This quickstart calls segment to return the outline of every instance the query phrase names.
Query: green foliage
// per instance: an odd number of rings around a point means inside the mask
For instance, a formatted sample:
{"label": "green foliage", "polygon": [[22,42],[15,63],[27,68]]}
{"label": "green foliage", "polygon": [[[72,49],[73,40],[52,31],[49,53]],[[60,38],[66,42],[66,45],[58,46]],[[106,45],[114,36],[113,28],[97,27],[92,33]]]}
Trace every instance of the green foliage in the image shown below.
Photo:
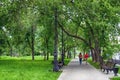
{"label": "green foliage", "polygon": [[[54,33],[53,35],[54,29],[54,8],[58,8],[58,20],[62,25],[65,29],[67,31],[72,34],[85,40],[85,41],[81,40],[81,41],[73,39],[74,38],[68,37],[65,33],[64,36],[64,43],[66,47],[66,50],[71,47],[71,49],[68,50],[72,50],[74,46],[76,47],[82,51],[89,51],[90,47],[90,44],[94,49],[97,45],[102,51],[103,47],[105,49],[103,54],[104,56],[109,54],[111,56],[113,52],[118,51],[120,49],[116,46],[110,46],[114,43],[117,44],[115,41],[115,37],[113,36],[119,36],[119,32],[120,28],[118,26],[120,19],[119,14],[120,16],[120,9],[119,5],[120,1],[118,0],[84,0],[78,1],[80,0],[74,0],[74,2],[70,1],[71,0],[66,1],[62,0],[30,0],[1,0],[0,3],[0,32],[3,34],[0,34],[0,42],[1,44],[1,39],[4,43],[0,48],[4,53],[5,50],[8,55],[10,53],[10,49],[12,49],[14,53],[18,53],[22,55],[30,55],[31,41],[31,36],[32,38],[31,31],[31,26],[34,26],[34,30],[35,36],[34,35],[35,41],[35,52],[48,51],[51,55],[53,52],[53,45]],[[59,36],[58,47],[60,50],[61,46],[61,30],[62,29],[58,28]],[[7,31],[3,33],[2,29],[3,25],[7,30]]]}

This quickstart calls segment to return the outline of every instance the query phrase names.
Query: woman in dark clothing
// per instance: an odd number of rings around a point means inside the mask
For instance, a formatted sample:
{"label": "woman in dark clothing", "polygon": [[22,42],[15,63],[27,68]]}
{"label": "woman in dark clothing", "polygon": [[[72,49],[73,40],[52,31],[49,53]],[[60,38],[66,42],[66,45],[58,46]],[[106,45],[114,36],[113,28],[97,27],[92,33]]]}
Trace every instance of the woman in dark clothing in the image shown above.
{"label": "woman in dark clothing", "polygon": [[82,63],[82,55],[83,54],[79,53],[79,61],[81,65]]}

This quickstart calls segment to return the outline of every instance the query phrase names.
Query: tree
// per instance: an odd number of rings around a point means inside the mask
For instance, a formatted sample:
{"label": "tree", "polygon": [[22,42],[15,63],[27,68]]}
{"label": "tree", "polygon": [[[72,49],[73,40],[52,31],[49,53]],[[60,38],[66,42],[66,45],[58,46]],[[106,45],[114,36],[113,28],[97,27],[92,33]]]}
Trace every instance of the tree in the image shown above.
{"label": "tree", "polygon": [[57,58],[58,56],[58,48],[57,50],[58,46],[58,42],[57,44],[58,40],[58,36],[57,25],[57,16],[58,16],[57,12],[57,8],[55,6],[54,15],[55,20],[54,25],[55,23],[54,28],[55,26],[54,30],[55,34],[54,35],[54,64],[53,71],[58,71],[59,70]]}
{"label": "tree", "polygon": [[[101,48],[106,46],[103,46],[105,45],[103,44],[109,40],[110,30],[111,29],[115,30],[116,29],[112,27],[118,22],[118,17],[116,20],[116,12],[112,9],[114,9],[108,1],[99,1],[95,0],[93,1],[85,1],[77,2],[79,1],[74,1],[74,3],[72,3],[72,8],[67,1],[66,4],[64,8],[65,8],[65,11],[63,12],[63,16],[64,14],[67,20],[65,21],[66,20],[60,21],[59,19],[59,24],[64,31],[64,32],[70,36],[77,38],[83,41],[86,45],[86,47],[88,47],[94,52],[92,57],[95,62],[99,62],[99,57],[101,54]],[[77,34],[72,34],[74,33],[73,30],[69,26],[69,30],[67,22],[71,22],[69,24],[73,23],[74,25],[75,23],[78,28],[80,32],[81,30],[82,35],[79,34],[75,35]],[[66,28],[65,30],[63,27],[65,27]],[[71,29],[72,31],[72,33],[70,30]],[[114,32],[111,32],[112,33],[114,34]],[[113,13],[114,15],[114,16],[112,15]],[[69,33],[70,32],[71,32],[71,34]],[[114,19],[114,23],[113,21]],[[67,24],[66,26],[65,24],[66,24]],[[67,30],[66,30],[67,28],[68,30]],[[79,4],[81,5],[78,5]],[[105,30],[107,31],[104,31]]]}

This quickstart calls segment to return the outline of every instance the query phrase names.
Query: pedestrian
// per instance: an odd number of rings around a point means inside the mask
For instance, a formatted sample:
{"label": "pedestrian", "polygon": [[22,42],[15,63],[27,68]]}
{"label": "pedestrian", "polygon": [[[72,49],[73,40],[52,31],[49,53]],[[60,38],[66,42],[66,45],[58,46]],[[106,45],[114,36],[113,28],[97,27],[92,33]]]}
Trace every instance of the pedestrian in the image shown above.
{"label": "pedestrian", "polygon": [[86,62],[87,65],[87,60],[89,56],[88,53],[85,53],[84,55],[84,59]]}
{"label": "pedestrian", "polygon": [[82,63],[82,55],[83,54],[79,53],[79,61],[81,65]]}

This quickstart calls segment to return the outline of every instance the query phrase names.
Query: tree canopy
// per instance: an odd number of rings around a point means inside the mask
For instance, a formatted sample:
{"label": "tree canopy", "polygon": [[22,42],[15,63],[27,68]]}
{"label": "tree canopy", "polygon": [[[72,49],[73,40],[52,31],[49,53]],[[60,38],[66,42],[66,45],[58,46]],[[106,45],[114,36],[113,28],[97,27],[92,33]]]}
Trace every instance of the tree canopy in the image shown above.
{"label": "tree canopy", "polygon": [[[34,60],[34,55],[43,55],[49,59],[49,55],[53,55],[54,53],[54,47],[57,47],[58,51],[58,54],[64,54],[69,51],[73,51],[75,48],[82,52],[87,52],[91,51],[92,55],[93,61],[99,61],[99,57],[102,56],[111,55],[115,52],[120,51],[120,46],[118,43],[117,37],[120,36],[120,5],[120,1],[118,0],[1,0],[0,3],[0,54],[3,55],[9,55],[13,56],[17,55],[21,56],[22,55],[32,55],[32,59]],[[56,44],[59,46],[55,46],[54,42],[55,38],[54,38],[56,34],[57,34]],[[54,29],[57,25],[57,33],[56,32],[55,34],[56,29]],[[55,9],[57,9],[56,13]]]}

